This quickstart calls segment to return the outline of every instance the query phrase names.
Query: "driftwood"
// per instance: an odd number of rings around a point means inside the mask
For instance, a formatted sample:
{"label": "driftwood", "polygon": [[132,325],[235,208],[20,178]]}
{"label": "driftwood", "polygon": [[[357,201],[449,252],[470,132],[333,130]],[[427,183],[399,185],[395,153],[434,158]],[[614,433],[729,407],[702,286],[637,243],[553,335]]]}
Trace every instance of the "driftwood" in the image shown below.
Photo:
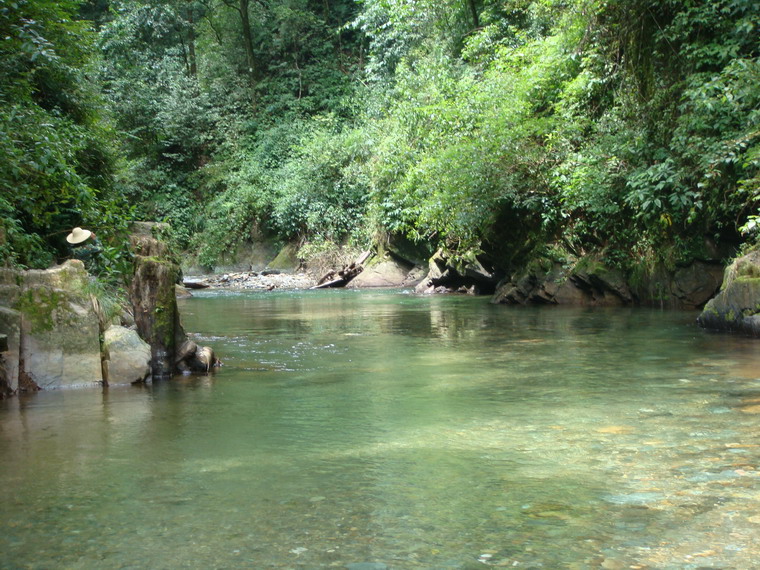
{"label": "driftwood", "polygon": [[189,289],[201,289],[208,288],[209,284],[204,281],[192,280],[188,279],[183,281],[183,286]]}
{"label": "driftwood", "polygon": [[361,254],[357,260],[337,271],[333,269],[329,271],[320,278],[317,283],[312,289],[317,289],[335,287],[343,287],[365,269],[362,264],[372,255],[372,251],[366,251]]}

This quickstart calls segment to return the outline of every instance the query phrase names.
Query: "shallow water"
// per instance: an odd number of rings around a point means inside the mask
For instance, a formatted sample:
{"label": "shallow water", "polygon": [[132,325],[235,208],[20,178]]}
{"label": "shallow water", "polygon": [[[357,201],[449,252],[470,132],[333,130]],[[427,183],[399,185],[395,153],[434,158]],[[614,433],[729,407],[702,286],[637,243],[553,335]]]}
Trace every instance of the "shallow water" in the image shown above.
{"label": "shallow water", "polygon": [[0,403],[1,568],[321,568],[375,562],[375,568],[479,568],[486,566],[529,568],[755,568],[760,555],[760,349],[757,340],[708,334],[694,326],[695,313],[492,306],[486,298],[413,296],[396,291],[337,291],[254,293],[208,292],[180,302],[185,327],[199,343],[213,345],[226,364],[212,376],[179,378],[153,386],[47,392]]}

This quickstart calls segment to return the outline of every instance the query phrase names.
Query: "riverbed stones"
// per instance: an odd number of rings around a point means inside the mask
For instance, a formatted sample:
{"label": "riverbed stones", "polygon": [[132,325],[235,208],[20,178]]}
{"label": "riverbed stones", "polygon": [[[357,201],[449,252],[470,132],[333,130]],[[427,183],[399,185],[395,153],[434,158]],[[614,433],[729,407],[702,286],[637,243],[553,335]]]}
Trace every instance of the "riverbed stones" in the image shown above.
{"label": "riverbed stones", "polygon": [[150,375],[151,348],[145,341],[141,339],[136,331],[120,326],[112,325],[105,331],[104,336],[103,350],[107,358],[108,366],[108,379],[110,384],[118,384],[142,382]]}
{"label": "riverbed stones", "polygon": [[201,281],[209,287],[248,290],[261,290],[265,291],[284,290],[295,290],[308,289],[315,284],[315,279],[304,273],[269,273],[265,274],[254,271],[237,272],[193,277],[189,277],[185,280],[196,280]]}
{"label": "riverbed stones", "polygon": [[729,332],[735,332],[760,337],[760,246],[745,255],[738,258],[726,269],[722,286],[720,292],[706,304],[698,319],[699,325],[705,328]]}

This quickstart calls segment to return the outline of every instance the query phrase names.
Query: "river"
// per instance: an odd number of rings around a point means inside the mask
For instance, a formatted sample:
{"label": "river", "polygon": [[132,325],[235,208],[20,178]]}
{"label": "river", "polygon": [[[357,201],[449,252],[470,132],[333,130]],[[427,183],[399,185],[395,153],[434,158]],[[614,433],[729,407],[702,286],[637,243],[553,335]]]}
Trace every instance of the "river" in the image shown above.
{"label": "river", "polygon": [[514,568],[754,568],[760,550],[760,347],[757,340],[711,334],[695,327],[696,313],[638,309],[520,308],[490,305],[487,298],[451,296],[420,297],[403,292],[330,290],[298,292],[203,292],[179,303],[185,327],[197,342],[214,346],[225,366],[209,376],[180,377],[154,385],[44,392],[0,402],[0,568],[295,568],[416,569],[505,567]]}

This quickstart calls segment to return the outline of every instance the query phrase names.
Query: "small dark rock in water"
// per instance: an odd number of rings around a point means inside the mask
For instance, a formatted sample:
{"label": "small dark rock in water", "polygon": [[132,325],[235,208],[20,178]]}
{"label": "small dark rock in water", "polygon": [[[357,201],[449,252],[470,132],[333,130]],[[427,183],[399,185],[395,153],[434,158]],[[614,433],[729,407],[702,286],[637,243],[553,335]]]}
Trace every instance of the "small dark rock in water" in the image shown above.
{"label": "small dark rock in water", "polygon": [[389,570],[389,568],[386,564],[377,562],[364,562],[360,563],[351,563],[346,566],[346,570]]}

